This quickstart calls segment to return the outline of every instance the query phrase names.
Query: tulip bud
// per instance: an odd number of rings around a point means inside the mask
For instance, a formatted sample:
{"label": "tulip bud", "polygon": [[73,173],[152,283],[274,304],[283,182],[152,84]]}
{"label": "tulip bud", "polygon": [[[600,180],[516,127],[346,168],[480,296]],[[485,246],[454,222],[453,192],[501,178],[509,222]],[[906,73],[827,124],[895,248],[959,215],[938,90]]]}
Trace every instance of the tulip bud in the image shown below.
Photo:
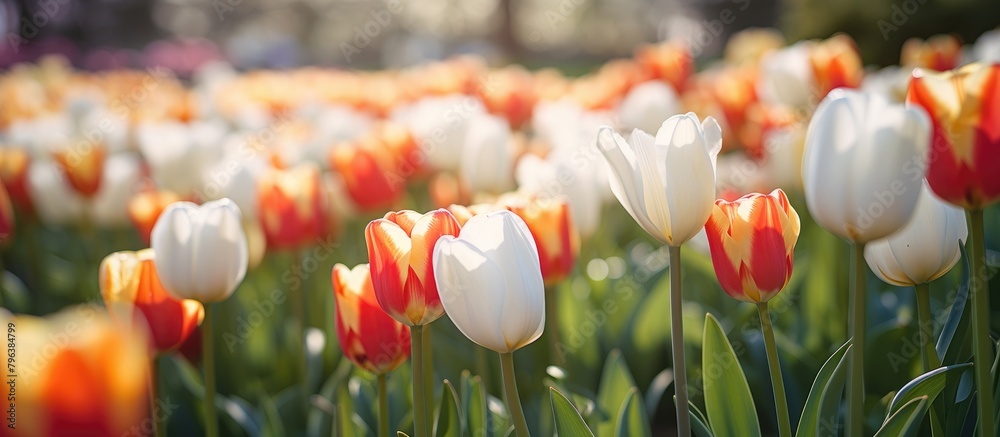
{"label": "tulip bud", "polygon": [[112,253],[103,260],[100,267],[100,285],[102,297],[112,316],[123,324],[147,330],[151,340],[151,346],[159,353],[169,352],[179,347],[191,334],[204,318],[204,310],[202,304],[194,300],[179,300],[172,297],[164,290],[155,268],[155,255],[151,248],[136,252],[120,252]]}
{"label": "tulip bud", "polygon": [[460,228],[454,216],[446,210],[440,209],[424,214],[408,210],[387,213],[384,218],[374,220],[367,225],[365,232],[373,284],[378,303],[384,311],[398,321],[409,326],[429,324],[441,316],[444,312],[441,303],[430,258],[436,242],[443,235],[458,235]]}
{"label": "tulip bud", "polygon": [[574,224],[568,203],[562,198],[547,199],[507,197],[499,202],[508,210],[514,213],[524,221],[531,234],[538,252],[542,275],[547,286],[559,283],[571,273],[580,249],[580,236]]}
{"label": "tulip bud", "polygon": [[767,195],[755,193],[749,194],[731,202],[720,199],[715,202],[711,218],[706,222],[705,230],[716,274],[724,290],[732,297],[742,301],[758,303],[770,300],[787,284],[791,276],[794,258],[793,251],[800,229],[799,217],[782,190],[776,189]]}
{"label": "tulip bud", "polygon": [[694,113],[672,116],[662,124],[655,138],[640,130],[634,130],[628,142],[609,128],[602,128],[598,138],[601,150],[610,167],[609,179],[614,194],[636,222],[653,237],[670,246],[680,246],[699,232],[710,215],[715,197],[716,159],[722,145],[721,130],[714,118],[708,117],[700,124]]}
{"label": "tulip bud", "polygon": [[1000,64],[974,63],[951,72],[936,73],[920,70],[914,71],[907,101],[928,111],[933,127],[926,178],[934,192],[945,201],[969,209],[985,208],[1000,199],[1000,177],[996,177],[1000,164],[1000,75]]}
{"label": "tulip bud", "polygon": [[410,331],[408,327],[398,322],[383,311],[377,301],[368,264],[362,264],[350,269],[342,264],[336,264],[332,271],[332,280],[335,302],[336,328],[340,347],[346,357],[359,367],[376,374],[386,374],[405,362],[410,353]]}
{"label": "tulip bud", "polygon": [[177,202],[167,207],[155,224],[151,236],[151,245],[156,257],[156,271],[167,293],[178,299],[193,299],[205,303],[219,302],[229,298],[246,274],[249,256],[247,238],[242,227],[240,210],[229,198],[205,203],[201,206],[188,202]]}
{"label": "tulip bud", "polygon": [[545,320],[544,286],[538,259],[538,251],[526,224],[516,215],[507,210],[475,216],[468,221],[457,238],[449,236],[441,238],[434,249],[433,262],[434,274],[441,291],[441,301],[450,319],[467,338],[482,346],[500,353],[512,352],[531,343],[541,336]]}
{"label": "tulip bud", "polygon": [[830,232],[855,243],[863,243],[889,235],[909,222],[920,193],[923,159],[929,139],[930,123],[924,111],[893,103],[882,95],[842,89],[832,92],[821,102],[808,125],[803,162],[802,179],[809,211],[816,222]]}
{"label": "tulip bud", "polygon": [[968,230],[964,211],[941,200],[932,193],[929,186],[925,183],[912,218],[904,227],[887,237],[869,242],[865,247],[865,258],[872,271],[886,283],[899,286],[911,286],[930,282],[944,275],[960,260],[961,254],[958,241],[966,241]]}
{"label": "tulip bud", "polygon": [[[149,362],[147,345],[142,335],[121,331],[95,304],[68,308],[45,318],[23,315],[0,314],[0,321],[16,338],[16,401],[16,428],[5,423],[0,435],[57,437],[68,436],[118,436],[133,433],[138,426],[152,427],[148,397]],[[169,413],[159,404],[153,408],[161,414]]]}
{"label": "tulip bud", "polygon": [[288,170],[272,169],[264,173],[259,180],[258,191],[260,198],[258,204],[258,214],[265,234],[268,248],[285,249],[300,247],[326,235],[328,210],[327,203],[328,198],[322,191],[323,186],[319,168],[310,162]]}

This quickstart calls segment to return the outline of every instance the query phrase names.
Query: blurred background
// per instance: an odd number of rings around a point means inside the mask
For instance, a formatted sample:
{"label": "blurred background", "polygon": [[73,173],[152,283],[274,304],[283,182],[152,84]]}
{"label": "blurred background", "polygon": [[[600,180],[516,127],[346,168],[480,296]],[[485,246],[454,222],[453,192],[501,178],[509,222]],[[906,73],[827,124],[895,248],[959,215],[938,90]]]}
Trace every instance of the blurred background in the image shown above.
{"label": "blurred background", "polygon": [[896,63],[904,40],[950,32],[970,44],[980,34],[997,26],[1000,2],[985,0],[853,0],[833,2],[818,0],[403,0],[372,1],[344,0],[5,0],[0,3],[0,31],[6,39],[0,50],[0,67],[33,60],[48,53],[64,53],[77,67],[94,70],[151,65],[165,65],[183,74],[210,59],[225,58],[239,69],[278,68],[313,65],[370,69],[407,66],[429,59],[442,59],[469,52],[483,55],[495,65],[517,62],[530,68],[552,66],[570,72],[585,70],[605,60],[630,54],[637,44],[679,37],[698,47],[696,62],[718,58],[729,35],[749,27],[778,27],[791,40],[825,37],[843,31],[857,40],[864,64],[882,66]]}

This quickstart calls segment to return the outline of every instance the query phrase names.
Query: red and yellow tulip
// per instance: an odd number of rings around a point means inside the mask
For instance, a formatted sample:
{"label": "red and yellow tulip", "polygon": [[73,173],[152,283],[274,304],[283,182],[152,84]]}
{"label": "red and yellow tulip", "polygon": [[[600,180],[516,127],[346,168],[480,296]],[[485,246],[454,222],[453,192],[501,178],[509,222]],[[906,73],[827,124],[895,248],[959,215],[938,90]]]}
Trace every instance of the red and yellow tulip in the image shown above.
{"label": "red and yellow tulip", "polygon": [[148,245],[150,241],[150,236],[156,221],[169,204],[183,200],[180,196],[173,192],[169,191],[147,191],[138,193],[131,198],[127,206],[127,211],[129,218],[138,232],[143,241]]}
{"label": "red and yellow tulip", "polygon": [[501,200],[501,204],[508,210],[519,216],[527,225],[537,246],[542,275],[547,286],[556,284],[566,278],[572,270],[580,248],[580,237],[573,221],[568,203],[562,198],[543,199],[539,198],[523,198],[509,197]]}
{"label": "red and yellow tulip", "polygon": [[793,264],[793,250],[800,231],[800,219],[782,190],[777,189],[768,194],[752,193],[730,202],[720,199],[716,201],[710,218],[705,227],[712,259],[718,280],[727,294],[739,300],[756,303],[769,301],[787,284],[791,276]]}
{"label": "red and yellow tulip", "polygon": [[184,343],[205,317],[202,304],[194,300],[178,300],[168,295],[161,283],[155,267],[155,255],[151,248],[135,252],[116,252],[105,258],[100,267],[100,285],[102,296],[113,318],[134,328],[147,329],[150,337],[150,346],[160,353],[172,351]]}
{"label": "red and yellow tulip", "polygon": [[1000,64],[975,63],[949,72],[937,73],[921,70],[914,71],[907,99],[909,103],[923,107],[931,117],[933,126],[926,178],[935,194],[952,204],[969,209],[980,209],[1000,200],[1000,180],[996,173],[1000,165]]}
{"label": "red and yellow tulip", "polygon": [[926,68],[937,71],[946,71],[957,67],[961,61],[961,54],[962,45],[959,39],[951,35],[936,35],[926,40],[915,38],[908,39],[904,44],[901,51],[901,65],[908,67]]}
{"label": "red and yellow tulip", "polygon": [[27,211],[32,209],[31,198],[28,189],[27,177],[30,160],[30,155],[26,149],[13,147],[0,148],[0,182],[3,182],[14,205]]}
{"label": "red and yellow tulip", "polygon": [[408,327],[398,322],[382,310],[377,301],[368,264],[362,264],[351,269],[342,264],[336,264],[332,271],[332,282],[335,301],[336,330],[340,347],[346,357],[359,367],[378,375],[390,372],[406,361],[410,353],[410,331]]}
{"label": "red and yellow tulip", "polygon": [[333,148],[330,152],[330,158],[331,168],[335,169],[343,178],[346,192],[359,210],[369,211],[392,205],[400,198],[405,187],[405,181],[398,174],[393,176],[392,157],[389,151],[380,147],[372,148],[352,144]]}
{"label": "red and yellow tulip", "polygon": [[431,259],[435,243],[443,235],[458,235],[460,228],[454,216],[446,210],[438,209],[425,214],[407,210],[387,213],[384,218],[374,220],[367,225],[365,233],[369,257],[371,274],[376,297],[383,310],[398,321],[409,326],[429,324],[444,314],[434,277]]}
{"label": "red and yellow tulip", "polygon": [[856,88],[860,85],[863,73],[861,60],[856,43],[851,37],[845,34],[838,34],[818,43],[811,49],[810,60],[815,78],[817,97],[821,99],[832,90],[839,87]]}
{"label": "red and yellow tulip", "polygon": [[103,146],[90,145],[86,147],[70,147],[54,154],[54,159],[65,176],[67,181],[77,192],[86,197],[93,197],[99,190],[103,174],[106,151]]}
{"label": "red and yellow tulip", "polygon": [[321,173],[317,165],[306,163],[290,169],[271,168],[262,175],[258,181],[259,215],[266,240],[267,247],[277,249],[291,249],[299,247],[326,235],[328,228],[328,199],[322,189]]}

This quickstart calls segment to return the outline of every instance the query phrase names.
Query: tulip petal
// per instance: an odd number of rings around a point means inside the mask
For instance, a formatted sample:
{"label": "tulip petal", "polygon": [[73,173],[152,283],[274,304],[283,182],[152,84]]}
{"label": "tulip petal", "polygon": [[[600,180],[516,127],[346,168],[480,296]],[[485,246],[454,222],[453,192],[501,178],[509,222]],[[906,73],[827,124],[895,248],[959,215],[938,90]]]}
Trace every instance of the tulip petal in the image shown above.
{"label": "tulip petal", "polygon": [[371,273],[376,296],[380,306],[397,320],[411,325],[416,321],[409,321],[405,315],[409,301],[403,293],[409,270],[409,260],[412,246],[410,239],[403,229],[390,220],[378,219],[369,223],[366,229],[366,237]]}
{"label": "tulip petal", "polygon": [[683,116],[679,116],[674,129],[667,142],[664,184],[666,188],[666,201],[670,215],[670,245],[680,245],[694,237],[701,229],[710,216],[715,198],[715,169],[706,140],[696,117],[690,114]]}
{"label": "tulip petal", "polygon": [[648,233],[662,242],[666,242],[664,236],[657,226],[650,220],[645,210],[643,187],[637,174],[636,157],[630,145],[619,134],[608,127],[602,127],[598,135],[598,142],[601,152],[607,161],[609,170],[608,177],[612,192],[633,219]]}
{"label": "tulip petal", "polygon": [[469,242],[447,236],[440,238],[435,247],[433,258],[434,270],[440,289],[442,303],[448,316],[459,330],[472,341],[486,348],[503,353],[509,351],[508,345],[503,336],[502,328],[505,305],[506,278],[503,271],[481,251]]}

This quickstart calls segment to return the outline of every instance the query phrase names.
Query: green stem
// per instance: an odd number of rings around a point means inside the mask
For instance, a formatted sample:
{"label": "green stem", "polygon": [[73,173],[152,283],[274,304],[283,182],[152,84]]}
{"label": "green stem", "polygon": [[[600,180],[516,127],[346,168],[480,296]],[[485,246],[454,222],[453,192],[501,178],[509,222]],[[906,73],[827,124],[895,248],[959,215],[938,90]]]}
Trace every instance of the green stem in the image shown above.
{"label": "green stem", "polygon": [[435,403],[434,398],[435,388],[433,375],[434,371],[432,356],[433,355],[432,336],[432,328],[428,324],[423,330],[423,367],[424,389],[424,400],[427,407],[427,427],[433,428],[434,407]]}
{"label": "green stem", "polygon": [[204,378],[205,394],[204,410],[205,416],[205,433],[206,437],[218,437],[218,426],[217,413],[215,403],[216,387],[214,358],[213,335],[213,303],[204,303],[204,320],[202,326],[202,354]]}
{"label": "green stem", "polygon": [[165,437],[166,433],[165,429],[167,417],[165,412],[163,412],[164,416],[162,419],[158,417],[159,383],[158,377],[159,373],[159,361],[161,357],[157,354],[152,358],[150,363],[149,382],[150,419],[154,424],[154,437]]}
{"label": "green stem", "polygon": [[852,243],[853,255],[851,269],[852,287],[849,298],[850,314],[849,318],[850,336],[853,346],[848,371],[847,399],[848,403],[847,426],[847,436],[863,436],[865,419],[864,414],[864,361],[866,322],[865,265],[864,256],[864,243]]}
{"label": "green stem", "polygon": [[513,357],[513,352],[500,353],[503,380],[509,411],[513,420],[517,437],[528,437],[530,436],[518,393],[515,377]]}
{"label": "green stem", "polygon": [[672,355],[672,365],[674,374],[678,436],[683,437],[690,437],[690,419],[689,414],[684,347],[682,301],[681,278],[680,263],[681,265],[680,246],[669,246],[670,303],[670,312]]}
{"label": "green stem", "polygon": [[[290,295],[295,325],[297,330],[296,335],[300,350],[299,363],[300,383],[307,395],[310,392],[307,390],[308,380],[308,355],[305,337],[306,316],[305,301],[305,294],[303,290],[303,285],[301,281],[297,281],[291,286]],[[302,263],[301,252],[294,250],[291,259],[291,264],[288,271],[294,272],[301,268]]]}
{"label": "green stem", "polygon": [[791,427],[786,396],[774,334],[766,301],[757,304],[769,367],[773,388],[776,411],[779,427],[779,436],[784,437],[791,437]]}
{"label": "green stem", "polygon": [[560,342],[558,313],[556,303],[556,287],[546,287],[545,292],[545,334],[548,338],[550,358],[552,364],[562,366],[565,362],[564,358],[560,352],[559,347]]}
{"label": "green stem", "polygon": [[387,437],[389,430],[389,416],[386,375],[380,373],[377,377],[378,399],[379,405],[378,416],[379,414],[378,431],[379,437]]}
{"label": "green stem", "polygon": [[933,335],[933,325],[930,305],[929,292],[929,283],[924,283],[915,285],[918,317],[918,326],[921,340],[922,358],[922,369],[924,373],[928,372],[940,366],[940,362],[935,349]]}
{"label": "green stem", "polygon": [[431,435],[427,426],[427,420],[425,398],[425,380],[423,374],[423,331],[424,327],[420,325],[411,326],[411,351],[413,415],[414,417],[415,437],[427,436]]}
{"label": "green stem", "polygon": [[988,274],[985,257],[983,211],[979,209],[967,211],[971,225],[970,229],[972,248],[970,266],[973,273],[971,279],[972,310],[974,358],[975,380],[977,390],[978,428],[980,437],[990,437],[994,435],[994,427],[991,367],[993,362],[991,347],[991,341],[989,333],[990,325],[988,285]]}

